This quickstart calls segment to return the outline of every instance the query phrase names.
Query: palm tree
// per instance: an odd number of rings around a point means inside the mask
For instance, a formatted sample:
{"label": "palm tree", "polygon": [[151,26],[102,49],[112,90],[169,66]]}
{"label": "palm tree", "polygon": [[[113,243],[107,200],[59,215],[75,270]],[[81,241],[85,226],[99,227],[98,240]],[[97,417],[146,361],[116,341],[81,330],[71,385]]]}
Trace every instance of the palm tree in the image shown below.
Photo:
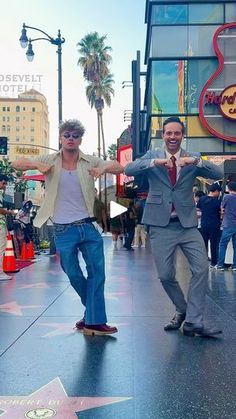
{"label": "palm tree", "polygon": [[111,47],[105,45],[106,35],[99,36],[98,32],[93,32],[86,35],[77,45],[79,47],[78,51],[81,56],[78,61],[78,65],[82,66],[85,80],[89,83],[86,89],[86,96],[92,108],[95,107],[97,112],[98,130],[98,155],[101,156],[101,137],[102,135],[103,151],[103,158],[106,159],[104,130],[103,127],[103,116],[104,102],[107,106],[111,106],[111,96],[114,95],[114,89],[111,87],[114,82],[112,74],[110,72],[108,67],[111,62],[111,55],[108,53],[111,51]]}
{"label": "palm tree", "polygon": [[99,82],[90,82],[86,88],[86,95],[91,107],[96,109],[97,113],[98,129],[98,152],[99,158],[101,154],[100,145],[101,141],[100,140],[100,136],[102,137],[103,157],[106,161],[106,152],[104,131],[103,122],[103,114],[104,104],[110,107],[111,103],[111,96],[114,95],[114,90],[112,87],[112,83],[114,83],[113,76],[112,74],[108,73],[106,77],[102,78]]}
{"label": "palm tree", "polygon": [[112,144],[108,147],[107,153],[111,161],[112,160],[116,160],[117,158],[117,144],[114,143]]}
{"label": "palm tree", "polygon": [[84,78],[88,81],[91,82],[98,80],[98,81],[102,78],[106,77],[109,71],[108,66],[111,62],[111,57],[108,51],[111,51],[111,47],[105,45],[106,35],[99,37],[99,34],[96,32],[91,32],[84,37],[81,41],[77,43],[79,47],[78,51],[81,56],[78,61],[78,65],[80,65],[83,69]]}
{"label": "palm tree", "polygon": [[[114,82],[113,77],[108,67],[111,62],[111,55],[108,53],[112,50],[110,46],[105,45],[106,35],[99,36],[98,32],[90,32],[76,45],[79,47],[78,51],[81,56],[78,60],[78,65],[83,68],[83,74],[85,79],[88,83],[86,90],[86,96],[92,108],[95,107],[97,113],[98,135],[98,156],[101,157],[101,138],[102,136],[103,152],[103,157],[105,161],[106,159],[105,138],[103,124],[103,116],[104,102],[107,106],[111,106],[111,96],[114,95],[114,89],[111,87]],[[104,175],[105,193],[105,207],[107,211],[106,180],[106,175]],[[101,198],[101,181],[99,178],[99,194]]]}

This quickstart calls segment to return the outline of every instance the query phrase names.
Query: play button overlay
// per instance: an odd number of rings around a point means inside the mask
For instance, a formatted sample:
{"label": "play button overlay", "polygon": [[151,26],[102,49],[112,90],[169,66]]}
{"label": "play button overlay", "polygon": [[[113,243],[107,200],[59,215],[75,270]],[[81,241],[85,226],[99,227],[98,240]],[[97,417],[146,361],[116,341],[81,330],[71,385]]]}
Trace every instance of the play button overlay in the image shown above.
{"label": "play button overlay", "polygon": [[110,204],[110,217],[113,218],[127,211],[127,208],[113,201],[111,201]]}

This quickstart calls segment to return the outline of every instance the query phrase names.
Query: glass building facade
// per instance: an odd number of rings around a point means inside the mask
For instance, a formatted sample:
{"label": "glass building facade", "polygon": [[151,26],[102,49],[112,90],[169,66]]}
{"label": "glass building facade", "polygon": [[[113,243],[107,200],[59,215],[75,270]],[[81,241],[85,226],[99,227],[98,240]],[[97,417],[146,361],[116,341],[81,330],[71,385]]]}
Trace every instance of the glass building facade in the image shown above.
{"label": "glass building facade", "polygon": [[[204,87],[216,72],[219,67],[220,61],[213,44],[214,36],[221,26],[232,23],[232,27],[227,27],[218,33],[217,44],[224,59],[224,66],[208,87],[208,91],[212,91],[220,95],[226,87],[236,83],[236,1],[202,1],[198,0],[186,1],[158,1],[146,0],[146,14],[147,32],[145,56],[145,62],[147,66],[145,99],[144,108],[146,112],[145,117],[145,132],[140,149],[144,153],[148,148],[157,149],[162,146],[161,134],[163,120],[170,116],[179,116],[186,125],[186,137],[184,146],[189,151],[199,151],[203,153],[236,153],[236,120],[229,120],[219,111],[218,107],[211,104],[203,105],[203,112],[206,125],[199,116],[199,108],[200,100]],[[217,137],[214,133],[216,131],[225,135],[228,140]],[[212,126],[212,133],[207,127]]]}

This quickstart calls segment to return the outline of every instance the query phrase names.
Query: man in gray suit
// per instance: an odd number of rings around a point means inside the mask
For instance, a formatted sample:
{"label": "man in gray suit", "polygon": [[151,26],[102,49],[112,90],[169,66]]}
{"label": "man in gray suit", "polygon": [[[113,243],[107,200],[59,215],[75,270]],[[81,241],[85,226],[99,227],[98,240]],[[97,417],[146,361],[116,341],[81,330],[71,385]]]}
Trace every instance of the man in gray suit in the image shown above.
{"label": "man in gray suit", "polygon": [[[208,279],[208,258],[202,237],[197,228],[197,220],[196,209],[193,197],[193,187],[196,176],[217,180],[223,178],[223,169],[207,161],[203,161],[199,155],[195,156],[181,148],[181,144],[184,134],[184,125],[178,117],[170,117],[163,122],[163,139],[166,147],[161,151],[149,151],[142,157],[127,165],[125,169],[126,176],[133,176],[144,173],[148,178],[149,184],[149,191],[143,215],[142,223],[150,226],[150,238],[157,271],[163,287],[175,306],[176,310],[174,317],[163,329],[170,331],[178,330],[184,321],[183,334],[190,336],[199,335],[205,337],[210,337],[223,333],[214,327],[206,327],[203,323],[203,316]],[[188,261],[192,275],[188,291],[187,302],[178,282],[175,277],[175,254],[178,246],[181,248]]]}

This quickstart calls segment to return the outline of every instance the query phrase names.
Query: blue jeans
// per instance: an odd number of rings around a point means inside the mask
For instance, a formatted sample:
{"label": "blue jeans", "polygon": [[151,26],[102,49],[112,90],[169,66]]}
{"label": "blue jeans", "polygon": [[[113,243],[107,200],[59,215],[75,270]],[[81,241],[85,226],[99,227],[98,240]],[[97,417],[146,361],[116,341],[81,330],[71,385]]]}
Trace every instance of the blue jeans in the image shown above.
{"label": "blue jeans", "polygon": [[[104,292],[105,274],[105,269],[103,245],[103,241],[101,236],[92,223],[85,223],[80,225],[54,225],[55,242],[57,251],[60,253],[60,260],[62,268],[67,275],[72,286],[80,297],[82,303],[85,307],[85,323],[89,325],[101,324],[105,324],[107,321],[105,306]],[[85,278],[79,264],[78,255],[78,249],[80,250],[85,261],[87,272],[87,278]]]}
{"label": "blue jeans", "polygon": [[135,229],[128,231],[125,236],[125,242],[124,246],[127,250],[131,250],[132,240],[133,242],[135,231]]}
{"label": "blue jeans", "polygon": [[220,266],[224,266],[225,258],[227,247],[228,244],[231,238],[232,238],[233,251],[233,267],[236,267],[236,227],[232,228],[223,228],[221,239],[219,245],[219,250],[218,265]]}
{"label": "blue jeans", "polygon": [[54,235],[54,229],[53,225],[49,225],[47,226],[48,234],[48,238],[50,242],[50,246],[49,253],[51,255],[55,255],[56,253],[56,249]]}

